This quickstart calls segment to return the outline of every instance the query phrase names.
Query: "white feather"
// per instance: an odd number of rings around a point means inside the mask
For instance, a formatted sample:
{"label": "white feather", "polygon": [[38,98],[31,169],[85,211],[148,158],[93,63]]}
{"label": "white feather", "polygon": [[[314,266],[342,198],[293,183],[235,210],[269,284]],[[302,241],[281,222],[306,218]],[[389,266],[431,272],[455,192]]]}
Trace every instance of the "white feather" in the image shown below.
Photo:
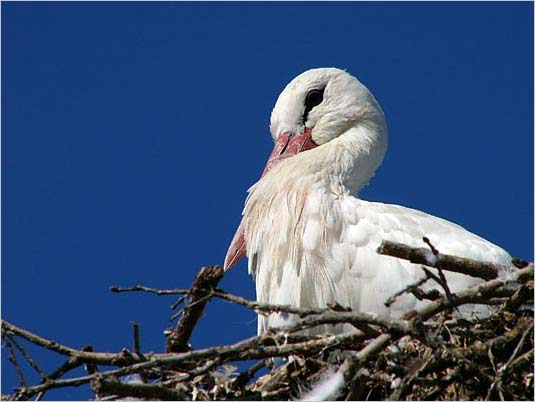
{"label": "white feather", "polygon": [[[422,248],[422,237],[427,236],[440,252],[509,266],[511,258],[507,252],[487,241],[448,221],[405,207],[365,201],[353,196],[368,182],[383,159],[387,142],[387,131],[383,113],[374,98],[358,80],[339,69],[319,69],[307,71],[290,83],[281,94],[272,114],[271,130],[275,139],[285,130],[297,130],[302,112],[303,97],[311,86],[325,85],[324,102],[310,112],[307,126],[312,126],[312,137],[319,146],[286,159],[276,166],[250,189],[243,214],[249,269],[256,279],[257,299],[261,302],[292,305],[300,307],[322,307],[335,301],[356,311],[375,313],[384,317],[397,317],[420,304],[412,295],[404,295],[388,308],[384,304],[386,299],[409,284],[416,282],[423,274],[418,266],[402,260],[377,254],[376,250],[382,240],[390,240]],[[273,314],[269,316],[259,316],[258,332],[293,321],[295,317]],[[447,273],[450,288],[454,292],[476,283],[476,279],[456,273]],[[352,327],[344,326],[335,328],[317,328],[310,333],[346,331]]]}
{"label": "white feather", "polygon": [[313,386],[311,390],[299,398],[302,401],[319,401],[336,400],[340,392],[344,386],[344,378],[343,374],[340,369],[334,372],[330,371],[325,375],[323,379]]}

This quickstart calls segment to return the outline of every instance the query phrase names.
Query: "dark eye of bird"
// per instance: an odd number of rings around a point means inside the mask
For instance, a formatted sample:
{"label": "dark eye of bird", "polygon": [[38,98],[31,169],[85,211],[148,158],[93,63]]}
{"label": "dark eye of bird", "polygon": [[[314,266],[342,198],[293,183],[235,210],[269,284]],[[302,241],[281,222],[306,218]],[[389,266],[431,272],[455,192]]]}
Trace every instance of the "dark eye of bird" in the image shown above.
{"label": "dark eye of bird", "polygon": [[303,122],[306,122],[309,112],[316,106],[320,104],[323,100],[323,95],[324,91],[322,88],[321,90],[317,89],[314,89],[309,91],[306,97],[305,102],[305,110],[303,116]]}

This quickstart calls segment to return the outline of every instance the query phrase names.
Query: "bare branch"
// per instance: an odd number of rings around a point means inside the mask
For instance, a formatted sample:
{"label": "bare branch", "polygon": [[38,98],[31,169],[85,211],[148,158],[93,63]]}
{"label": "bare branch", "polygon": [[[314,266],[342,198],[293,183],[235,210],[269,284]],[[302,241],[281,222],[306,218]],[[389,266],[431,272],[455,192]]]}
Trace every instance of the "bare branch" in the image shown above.
{"label": "bare branch", "polygon": [[[493,297],[493,291],[501,290],[505,287],[505,283],[499,279],[493,279],[473,286],[463,291],[458,292],[453,302],[455,306],[470,303],[477,303],[483,300]],[[447,308],[451,302],[446,299],[441,298],[417,310],[417,315],[420,319],[424,320]],[[529,264],[526,268],[520,269],[512,274],[510,280],[522,282],[533,278],[534,270],[533,264]],[[514,294],[514,290],[510,290],[510,294]]]}
{"label": "bare branch", "polygon": [[386,300],[384,304],[385,304],[386,307],[389,307],[395,302],[398,297],[406,293],[413,293],[420,286],[427,282],[427,281],[431,278],[427,276],[423,278],[414,283],[408,285],[404,288],[397,292]]}
{"label": "bare branch", "polygon": [[234,389],[238,389],[246,385],[254,376],[258,371],[266,366],[266,360],[260,360],[252,365],[251,367],[242,373],[232,382],[231,387]]}
{"label": "bare branch", "polygon": [[9,354],[9,361],[11,362],[15,369],[20,382],[24,387],[27,387],[27,382],[25,378],[22,370],[17,360],[14,352],[12,343],[10,338],[6,338],[5,341]]}
{"label": "bare branch", "polygon": [[442,269],[446,271],[457,272],[476,277],[488,280],[497,278],[502,270],[509,270],[510,267],[489,263],[477,261],[470,259],[444,254],[435,255],[431,254],[434,258],[430,258],[429,250],[422,248],[415,248],[399,243],[384,240],[377,250],[379,254],[391,256],[407,260],[415,264],[420,264]]}
{"label": "bare branch", "polygon": [[193,283],[190,294],[190,303],[183,309],[183,316],[177,325],[176,329],[168,335],[166,348],[167,352],[183,352],[191,349],[188,343],[194,328],[202,315],[207,302],[210,297],[209,293],[216,287],[223,275],[224,271],[222,267],[218,266],[202,268]]}
{"label": "bare branch", "polygon": [[133,321],[133,345],[134,351],[137,355],[141,356],[140,345],[139,324],[139,321]]}
{"label": "bare branch", "polygon": [[518,343],[510,357],[506,363],[502,366],[498,372],[498,374],[493,382],[490,387],[487,394],[485,400],[489,400],[490,397],[495,388],[500,384],[503,378],[503,375],[509,367],[510,364],[514,361],[525,342],[527,336],[534,328],[530,326],[524,331]]}
{"label": "bare branch", "polygon": [[25,348],[14,338],[10,336],[9,340],[21,353],[24,357],[28,363],[41,377],[41,378],[46,379],[47,375],[29,354]]}
{"label": "bare branch", "polygon": [[125,287],[111,286],[110,289],[111,291],[116,293],[131,292],[143,292],[152,293],[158,295],[158,296],[169,295],[187,294],[191,289],[185,289],[181,288],[175,289],[158,289],[145,286],[141,285],[135,285],[130,287]]}
{"label": "bare branch", "polygon": [[124,365],[140,359],[133,355],[122,352],[116,353],[103,353],[89,352],[77,350],[48,339],[39,336],[31,332],[18,327],[2,319],[2,333],[6,335],[17,335],[39,346],[66,356],[79,358],[81,362],[92,362],[96,364],[109,365]]}
{"label": "bare branch", "polygon": [[[254,302],[216,288],[222,274],[220,266],[202,270],[190,289],[162,290],[138,285],[128,288],[112,287],[115,292],[139,291],[160,295],[182,295],[180,302],[187,300],[172,340],[177,352],[157,353],[141,352],[138,322],[133,323],[133,353],[125,349],[115,353],[95,352],[90,346],[79,350],[42,337],[2,320],[2,335],[10,352],[14,356],[14,346],[44,379],[40,384],[30,386],[22,376],[21,386],[15,395],[1,397],[14,399],[41,398],[51,389],[90,384],[98,399],[112,400],[130,397],[145,399],[249,400],[258,399],[296,399],[303,389],[317,382],[329,373],[343,373],[345,387],[341,399],[361,398],[380,399],[391,397],[414,399],[481,399],[487,396],[521,400],[533,387],[532,365],[533,351],[533,317],[524,304],[533,300],[533,263],[521,269],[493,266],[469,260],[468,268],[462,266],[466,261],[454,256],[444,256],[428,241],[431,250],[400,247],[425,259],[416,263],[431,266],[438,264],[438,275],[428,270],[425,278],[406,287],[386,301],[388,305],[403,293],[411,293],[421,299],[434,299],[399,319],[380,317],[335,305],[318,308],[303,308]],[[288,324],[232,344],[189,351],[188,341],[209,300],[214,297],[242,305],[260,314],[284,313],[288,315]],[[47,376],[16,337],[23,338],[37,346],[68,357],[63,364]],[[449,294],[441,269],[484,276],[485,281],[455,294]],[[449,320],[451,308],[468,303],[492,304],[500,306],[491,317]],[[348,324],[360,330],[349,333],[310,336],[308,331],[318,326],[327,326],[336,331]],[[419,287],[431,278],[444,287],[446,294],[423,292]],[[262,377],[252,380],[261,368],[272,365],[273,358],[290,359]],[[89,374],[73,378],[61,378],[73,369],[84,364]],[[233,361],[257,361],[248,369],[236,373]],[[130,375],[140,376],[142,382],[123,379]],[[506,268],[506,280],[499,274]]]}
{"label": "bare branch", "polygon": [[175,400],[183,400],[187,398],[187,395],[163,386],[155,384],[131,383],[124,383],[117,381],[95,378],[92,383],[92,388],[95,393],[104,394],[117,394],[122,398],[127,397],[153,399],[166,400],[170,401]]}

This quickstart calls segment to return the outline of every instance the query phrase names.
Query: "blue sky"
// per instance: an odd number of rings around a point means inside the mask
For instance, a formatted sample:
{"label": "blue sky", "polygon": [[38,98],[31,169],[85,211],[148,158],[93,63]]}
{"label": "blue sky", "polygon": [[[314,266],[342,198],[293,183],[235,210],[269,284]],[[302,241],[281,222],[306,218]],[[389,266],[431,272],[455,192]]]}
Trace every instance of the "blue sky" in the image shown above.
{"label": "blue sky", "polygon": [[[294,76],[307,69],[324,66],[347,68],[372,90],[386,113],[391,141],[385,162],[361,196],[366,199],[405,205],[452,220],[527,260],[533,257],[533,5],[529,3],[317,3],[311,4],[55,3],[2,3],[2,316],[16,324],[77,348],[89,344],[102,351],[131,347],[131,321],[140,320],[142,350],[162,350],[172,299],[140,294],[111,294],[108,286],[140,284],[165,288],[188,287],[201,265],[221,264],[239,219],[247,188],[257,180],[273,144],[268,129],[270,111],[280,91]],[[226,303],[212,301],[192,340],[194,347],[231,342],[256,333],[255,315]],[[222,280],[223,289],[254,299],[254,286],[243,261]],[[2,354],[2,392],[8,392],[17,380]],[[51,391],[50,398],[70,399],[90,396],[86,389]],[[46,354],[37,356],[48,370],[60,361]]]}

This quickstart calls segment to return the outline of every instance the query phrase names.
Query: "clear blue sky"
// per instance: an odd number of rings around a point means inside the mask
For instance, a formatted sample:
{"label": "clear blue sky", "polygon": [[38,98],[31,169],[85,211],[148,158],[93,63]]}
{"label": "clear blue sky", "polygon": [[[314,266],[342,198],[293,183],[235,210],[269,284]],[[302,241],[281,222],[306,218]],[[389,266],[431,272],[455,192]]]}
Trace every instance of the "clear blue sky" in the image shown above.
{"label": "clear blue sky", "polygon": [[[454,221],[525,259],[533,259],[533,5],[529,3],[368,4],[358,3],[299,4],[63,3],[2,3],[2,316],[21,326],[77,348],[90,343],[102,351],[131,347],[131,321],[140,320],[143,351],[162,350],[172,299],[140,294],[111,294],[108,286],[142,284],[163,288],[188,287],[201,265],[221,264],[237,224],[248,187],[257,180],[272,146],[268,128],[270,111],[281,89],[296,75],[309,68],[327,66],[347,68],[372,90],[385,111],[390,131],[390,146],[384,163],[362,197],[366,199],[407,205]],[[194,337],[194,347],[235,341],[256,332],[255,315],[226,303],[212,302]],[[243,261],[224,277],[222,288],[254,299],[254,288]],[[2,392],[8,392],[17,380],[3,353]],[[51,391],[50,397],[65,399],[89,397],[87,390]],[[48,355],[38,355],[48,370],[59,361]]]}

